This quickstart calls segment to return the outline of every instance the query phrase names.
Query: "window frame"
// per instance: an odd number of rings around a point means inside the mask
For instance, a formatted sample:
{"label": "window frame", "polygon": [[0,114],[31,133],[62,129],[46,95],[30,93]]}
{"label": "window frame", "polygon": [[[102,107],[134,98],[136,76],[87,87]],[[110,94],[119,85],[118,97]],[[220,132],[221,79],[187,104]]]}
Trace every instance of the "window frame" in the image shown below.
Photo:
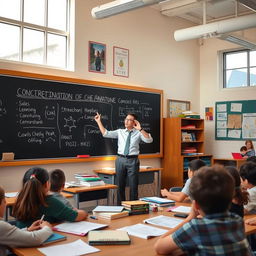
{"label": "window frame", "polygon": [[[250,70],[251,68],[256,67],[256,66],[250,66],[250,52],[254,51],[256,50],[244,49],[238,49],[236,50],[226,51],[222,53],[222,80],[223,78],[222,87],[224,89],[229,89],[242,88],[246,88],[255,87],[256,85],[251,85],[250,76],[251,75]],[[241,69],[241,68],[245,68],[247,71],[247,84],[246,86],[228,87],[227,88],[226,79],[226,75],[227,71]],[[239,53],[244,52],[246,53],[247,62],[247,66],[246,67],[242,67],[229,69],[226,68],[226,56],[230,54],[233,54],[241,52]]]}
{"label": "window frame", "polygon": [[[70,11],[71,7],[71,0],[65,0],[67,5],[66,10],[66,30],[61,30],[53,28],[48,27],[48,0],[44,0],[45,2],[44,17],[45,24],[43,26],[31,23],[24,22],[24,0],[20,0],[21,4],[20,5],[20,20],[11,19],[0,16],[0,23],[10,25],[17,26],[20,28],[19,37],[20,35],[19,42],[19,53],[18,60],[10,60],[0,57],[0,61],[8,61],[15,62],[28,63],[32,65],[42,65],[46,67],[51,67],[59,69],[68,69],[70,61],[69,59],[70,55],[71,36],[70,35],[70,19],[71,15]],[[43,61],[43,63],[36,63],[28,62],[23,61],[24,54],[23,50],[24,46],[24,28],[39,31],[44,33]],[[52,66],[47,63],[47,56],[48,46],[47,48],[48,33],[60,36],[64,36],[66,39],[65,61],[64,65],[58,66]]]}

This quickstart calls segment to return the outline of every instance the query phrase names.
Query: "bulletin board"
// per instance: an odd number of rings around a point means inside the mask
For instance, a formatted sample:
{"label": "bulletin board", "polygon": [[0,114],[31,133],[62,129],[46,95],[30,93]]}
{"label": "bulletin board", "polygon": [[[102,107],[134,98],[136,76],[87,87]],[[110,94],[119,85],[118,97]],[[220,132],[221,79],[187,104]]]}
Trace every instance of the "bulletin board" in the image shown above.
{"label": "bulletin board", "polygon": [[247,100],[245,101],[230,101],[216,102],[215,107],[215,116],[216,114],[215,123],[215,140],[256,140],[256,100]]}

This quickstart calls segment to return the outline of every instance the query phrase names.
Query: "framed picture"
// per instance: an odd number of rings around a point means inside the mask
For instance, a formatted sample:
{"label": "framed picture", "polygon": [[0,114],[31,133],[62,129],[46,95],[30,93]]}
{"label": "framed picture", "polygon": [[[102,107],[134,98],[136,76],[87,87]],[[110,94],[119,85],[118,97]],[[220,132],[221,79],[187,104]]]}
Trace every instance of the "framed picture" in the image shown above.
{"label": "framed picture", "polygon": [[178,117],[181,113],[185,111],[189,111],[190,109],[190,103],[189,101],[185,101],[169,99],[167,101],[167,116],[170,117]]}
{"label": "framed picture", "polygon": [[88,68],[89,72],[104,73],[106,73],[106,45],[101,43],[90,41],[89,40],[89,45],[88,47],[89,51],[88,55],[89,57],[88,64]]}
{"label": "framed picture", "polygon": [[128,79],[129,75],[129,50],[127,49],[114,46],[113,49],[113,75],[118,76],[127,77]]}

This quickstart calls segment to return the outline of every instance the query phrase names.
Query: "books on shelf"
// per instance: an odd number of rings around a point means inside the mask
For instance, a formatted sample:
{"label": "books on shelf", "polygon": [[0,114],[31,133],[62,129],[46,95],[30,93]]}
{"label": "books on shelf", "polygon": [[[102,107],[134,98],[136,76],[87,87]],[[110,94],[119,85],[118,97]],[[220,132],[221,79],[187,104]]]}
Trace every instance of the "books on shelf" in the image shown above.
{"label": "books on shelf", "polygon": [[149,203],[148,203],[144,201],[136,200],[134,201],[122,201],[122,206],[127,210],[128,210],[130,215],[141,214],[149,213]]}
{"label": "books on shelf", "polygon": [[85,236],[88,232],[92,230],[104,228],[108,226],[109,225],[104,224],[94,223],[85,221],[82,221],[78,222],[65,222],[61,224],[54,226],[53,229],[54,230],[62,232],[64,232],[81,236]]}
{"label": "books on shelf", "polygon": [[155,204],[157,206],[170,206],[175,204],[175,201],[164,198],[156,197],[144,197],[140,199],[140,200]]}
{"label": "books on shelf", "polygon": [[182,141],[185,142],[191,142],[196,141],[196,137],[195,133],[183,132],[182,133]]}
{"label": "books on shelf", "polygon": [[120,245],[124,244],[130,244],[131,242],[130,238],[127,232],[128,231],[120,230],[106,230],[104,231],[90,231],[88,235],[88,239],[89,245],[105,245],[116,244]]}
{"label": "books on shelf", "polygon": [[200,115],[196,112],[189,111],[185,111],[183,113],[182,111],[182,115],[186,118],[189,118],[200,119]]}
{"label": "books on shelf", "polygon": [[185,125],[180,128],[182,129],[196,129],[196,125],[192,124],[188,125]]}
{"label": "books on shelf", "polygon": [[124,227],[119,229],[119,230],[123,230],[127,231],[129,235],[135,236],[140,238],[147,239],[153,237],[161,236],[162,235],[167,232],[167,230],[143,224],[134,224],[136,225],[126,226]]}
{"label": "books on shelf", "polygon": [[67,238],[66,236],[56,233],[54,233],[49,237],[48,238],[48,239],[43,242],[43,246],[44,245],[51,243],[58,242],[64,240],[68,239]]}

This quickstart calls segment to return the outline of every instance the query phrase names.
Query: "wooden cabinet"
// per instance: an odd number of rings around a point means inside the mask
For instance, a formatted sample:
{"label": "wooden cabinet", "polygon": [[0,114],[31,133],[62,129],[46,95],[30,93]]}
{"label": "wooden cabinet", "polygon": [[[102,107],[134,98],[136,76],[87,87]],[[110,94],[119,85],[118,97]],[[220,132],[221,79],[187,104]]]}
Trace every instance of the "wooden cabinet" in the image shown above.
{"label": "wooden cabinet", "polygon": [[204,147],[204,119],[196,119],[173,117],[175,118],[164,118],[164,156],[162,164],[163,168],[162,175],[162,187],[169,188],[173,186],[183,186],[187,176],[188,165],[189,161],[196,159],[200,159],[206,162],[207,166],[212,164],[212,155],[205,154]]}

